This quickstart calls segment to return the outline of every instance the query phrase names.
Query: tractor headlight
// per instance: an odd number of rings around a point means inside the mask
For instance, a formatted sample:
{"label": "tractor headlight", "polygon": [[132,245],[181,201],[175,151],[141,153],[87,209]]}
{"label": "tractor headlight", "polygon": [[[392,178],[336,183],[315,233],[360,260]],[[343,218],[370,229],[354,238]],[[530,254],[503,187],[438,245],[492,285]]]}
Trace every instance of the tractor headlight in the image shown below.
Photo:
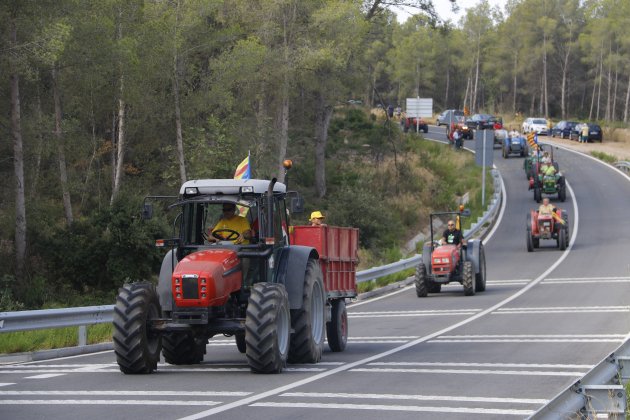
{"label": "tractor headlight", "polygon": [[442,263],[447,263],[449,262],[449,258],[447,257],[443,258],[442,259]]}
{"label": "tractor headlight", "polygon": [[202,293],[201,297],[204,298],[206,298],[206,294],[204,293]]}
{"label": "tractor headlight", "polygon": [[180,279],[179,278],[175,278],[175,284],[180,284]]}
{"label": "tractor headlight", "polygon": [[180,298],[183,296],[179,293],[177,293],[176,296],[176,298]]}
{"label": "tractor headlight", "polygon": [[197,195],[198,193],[198,188],[196,187],[186,187],[185,190],[185,195],[189,196],[192,195]]}
{"label": "tractor headlight", "polygon": [[441,259],[439,258],[434,258],[434,263],[438,263],[438,265],[441,261]]}
{"label": "tractor headlight", "polygon": [[206,290],[206,286],[202,286],[201,289],[202,292],[206,292],[207,288]]}
{"label": "tractor headlight", "polygon": [[181,291],[181,287],[180,286],[176,286],[175,288],[176,292],[180,292]]}

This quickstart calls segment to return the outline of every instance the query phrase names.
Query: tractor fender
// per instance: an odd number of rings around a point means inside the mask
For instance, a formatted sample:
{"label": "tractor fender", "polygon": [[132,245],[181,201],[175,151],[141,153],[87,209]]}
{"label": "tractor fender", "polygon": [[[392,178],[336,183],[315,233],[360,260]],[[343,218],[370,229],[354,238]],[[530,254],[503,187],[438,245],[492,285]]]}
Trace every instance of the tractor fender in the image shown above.
{"label": "tractor fender", "polygon": [[428,273],[432,273],[431,266],[432,245],[429,241],[428,243],[424,243],[423,248],[422,256],[422,260],[426,268],[427,272]]}
{"label": "tractor fender", "polygon": [[282,248],[277,255],[275,264],[277,268],[275,271],[273,282],[283,284],[289,296],[289,305],[290,309],[301,309],[303,304],[303,295],[304,279],[308,262],[311,259],[319,260],[319,255],[316,249],[311,247],[298,245],[293,245]]}
{"label": "tractor fender", "polygon": [[175,249],[171,249],[165,256],[162,262],[159,275],[159,280],[157,290],[160,304],[163,312],[169,312],[173,310],[172,282],[172,275],[175,266],[178,262]]}
{"label": "tractor fender", "polygon": [[467,256],[467,260],[472,262],[473,268],[475,274],[479,273],[480,267],[480,249],[482,245],[481,241],[477,239],[472,239],[467,241],[467,250],[466,254]]}

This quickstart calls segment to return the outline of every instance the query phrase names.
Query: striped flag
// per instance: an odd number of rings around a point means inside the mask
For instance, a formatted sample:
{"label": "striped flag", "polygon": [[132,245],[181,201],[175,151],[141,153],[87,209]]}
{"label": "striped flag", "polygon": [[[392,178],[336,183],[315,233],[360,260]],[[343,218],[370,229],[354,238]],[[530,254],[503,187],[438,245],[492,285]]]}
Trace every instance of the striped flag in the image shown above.
{"label": "striped flag", "polygon": [[238,179],[247,180],[251,178],[250,156],[248,155],[237,167],[234,175],[234,179]]}

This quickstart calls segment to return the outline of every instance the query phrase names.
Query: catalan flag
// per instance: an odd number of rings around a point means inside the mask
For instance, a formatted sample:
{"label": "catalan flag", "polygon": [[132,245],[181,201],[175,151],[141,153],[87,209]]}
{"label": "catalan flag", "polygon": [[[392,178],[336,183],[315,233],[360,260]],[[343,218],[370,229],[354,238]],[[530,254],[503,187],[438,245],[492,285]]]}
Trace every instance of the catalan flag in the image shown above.
{"label": "catalan flag", "polygon": [[529,145],[532,150],[538,150],[538,141],[537,134],[534,132],[532,132],[527,135],[527,141]]}
{"label": "catalan flag", "polygon": [[250,156],[248,155],[237,167],[234,175],[234,179],[238,179],[247,180],[251,178]]}

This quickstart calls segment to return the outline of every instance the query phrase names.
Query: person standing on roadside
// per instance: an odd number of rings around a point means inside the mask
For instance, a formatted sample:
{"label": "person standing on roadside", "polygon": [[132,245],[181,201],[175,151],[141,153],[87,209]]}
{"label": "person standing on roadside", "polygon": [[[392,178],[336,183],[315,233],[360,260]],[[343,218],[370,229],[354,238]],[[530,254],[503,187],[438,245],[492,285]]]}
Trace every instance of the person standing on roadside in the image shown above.
{"label": "person standing on roadside", "polygon": [[589,129],[588,124],[584,123],[581,129],[580,143],[587,143],[588,141]]}

